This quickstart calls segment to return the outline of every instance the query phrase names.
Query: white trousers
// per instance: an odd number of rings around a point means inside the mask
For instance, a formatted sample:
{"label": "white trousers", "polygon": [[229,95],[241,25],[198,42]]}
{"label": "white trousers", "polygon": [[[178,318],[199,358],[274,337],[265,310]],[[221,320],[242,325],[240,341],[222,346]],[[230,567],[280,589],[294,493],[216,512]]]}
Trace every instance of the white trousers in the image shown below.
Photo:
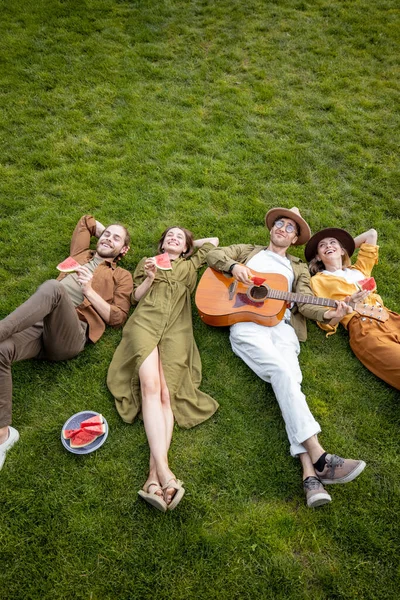
{"label": "white trousers", "polygon": [[311,413],[301,389],[302,376],[298,360],[300,345],[293,327],[282,320],[278,325],[271,327],[262,326],[252,322],[234,324],[230,330],[230,340],[233,351],[238,356],[263,380],[271,384],[280,407],[290,444],[290,452],[293,457],[307,451],[301,443],[320,432],[320,427]]}

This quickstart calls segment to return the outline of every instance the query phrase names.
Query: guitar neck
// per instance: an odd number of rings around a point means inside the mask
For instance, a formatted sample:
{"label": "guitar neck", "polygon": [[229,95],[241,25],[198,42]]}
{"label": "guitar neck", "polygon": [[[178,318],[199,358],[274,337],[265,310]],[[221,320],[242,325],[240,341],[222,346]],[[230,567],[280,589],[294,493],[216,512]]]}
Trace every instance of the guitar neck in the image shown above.
{"label": "guitar neck", "polygon": [[282,300],[299,303],[304,303],[335,308],[336,306],[336,301],[326,298],[321,298],[313,296],[277,290],[269,289],[268,292],[268,298]]}

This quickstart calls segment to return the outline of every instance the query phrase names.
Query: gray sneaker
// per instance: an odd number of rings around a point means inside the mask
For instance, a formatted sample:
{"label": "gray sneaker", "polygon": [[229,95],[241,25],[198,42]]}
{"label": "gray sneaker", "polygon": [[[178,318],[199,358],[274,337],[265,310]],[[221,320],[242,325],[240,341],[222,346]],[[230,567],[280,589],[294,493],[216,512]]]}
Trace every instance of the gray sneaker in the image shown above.
{"label": "gray sneaker", "polygon": [[0,444],[0,471],[5,461],[7,452],[19,439],[19,434],[17,430],[10,426],[9,427],[9,435],[7,439],[4,443]]}
{"label": "gray sneaker", "polygon": [[363,461],[359,460],[347,459],[342,458],[334,454],[327,454],[325,459],[326,463],[324,469],[321,471],[315,470],[317,476],[323,484],[327,484],[346,483],[351,481],[357,477],[364,469],[367,464]]}
{"label": "gray sneaker", "polygon": [[318,507],[331,502],[331,496],[327,493],[322,484],[318,478],[313,476],[308,476],[303,482],[303,486],[306,496],[307,506],[313,508]]}

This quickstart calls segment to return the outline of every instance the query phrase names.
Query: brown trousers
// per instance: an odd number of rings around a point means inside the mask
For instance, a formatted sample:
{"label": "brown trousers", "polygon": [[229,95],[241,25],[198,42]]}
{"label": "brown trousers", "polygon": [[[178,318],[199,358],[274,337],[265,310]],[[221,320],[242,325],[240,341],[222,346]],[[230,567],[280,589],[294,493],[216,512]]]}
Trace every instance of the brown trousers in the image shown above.
{"label": "brown trousers", "polygon": [[350,339],[350,345],[354,353],[357,357],[370,371],[390,385],[399,390],[400,390],[400,315],[389,310],[389,318],[384,324],[376,320],[363,319],[359,317],[353,317],[349,323],[348,328]]}
{"label": "brown trousers", "polygon": [[87,324],[80,321],[74,306],[64,287],[57,280],[48,280],[38,288],[36,292],[24,303],[0,322],[0,428],[11,424],[12,404],[12,380],[11,367],[14,362],[32,358],[45,359],[56,361],[70,359],[82,351],[86,342],[86,332]]}

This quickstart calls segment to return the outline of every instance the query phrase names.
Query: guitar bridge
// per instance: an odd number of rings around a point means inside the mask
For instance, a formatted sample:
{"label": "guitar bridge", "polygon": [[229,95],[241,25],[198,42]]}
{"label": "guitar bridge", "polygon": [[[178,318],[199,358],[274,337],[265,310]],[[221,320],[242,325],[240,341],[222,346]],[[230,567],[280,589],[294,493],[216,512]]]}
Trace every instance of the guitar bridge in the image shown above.
{"label": "guitar bridge", "polygon": [[234,297],[236,291],[237,285],[237,281],[235,280],[229,285],[228,292],[229,296],[229,300],[232,301]]}

